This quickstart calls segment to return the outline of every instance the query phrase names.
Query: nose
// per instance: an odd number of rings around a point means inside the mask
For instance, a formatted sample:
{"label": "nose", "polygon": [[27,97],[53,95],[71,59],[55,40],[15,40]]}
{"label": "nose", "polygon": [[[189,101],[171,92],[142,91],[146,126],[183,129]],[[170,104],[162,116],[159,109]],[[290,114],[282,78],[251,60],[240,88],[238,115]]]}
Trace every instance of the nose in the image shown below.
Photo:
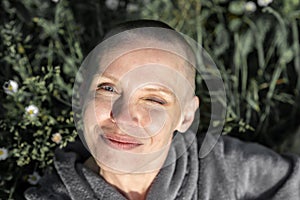
{"label": "nose", "polygon": [[142,107],[137,104],[139,103],[132,99],[126,98],[122,96],[113,102],[112,109],[110,115],[113,121],[117,123],[117,125],[126,125],[138,127],[146,127],[150,122],[150,118],[149,111]]}

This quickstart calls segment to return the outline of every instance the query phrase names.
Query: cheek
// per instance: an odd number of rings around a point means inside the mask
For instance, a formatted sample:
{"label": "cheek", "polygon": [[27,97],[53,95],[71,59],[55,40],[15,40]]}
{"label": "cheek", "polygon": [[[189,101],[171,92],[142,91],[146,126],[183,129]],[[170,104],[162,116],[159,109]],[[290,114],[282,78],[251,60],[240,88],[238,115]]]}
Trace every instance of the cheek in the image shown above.
{"label": "cheek", "polygon": [[110,115],[112,107],[112,103],[109,101],[97,101],[95,104],[94,108],[95,116],[96,116],[98,121],[102,119],[106,119],[110,118]]}
{"label": "cheek", "polygon": [[154,146],[158,146],[161,147],[170,143],[172,139],[173,134],[175,130],[173,125],[172,124],[172,119],[171,119],[168,117],[164,126],[159,133],[151,138],[152,139],[152,143]]}
{"label": "cheek", "polygon": [[86,111],[86,115],[89,115],[93,117],[95,119],[92,121],[96,121],[98,122],[109,118],[110,117],[111,109],[112,109],[111,102],[109,101],[105,101],[95,100],[94,102],[89,105],[89,108],[87,113]]}
{"label": "cheek", "polygon": [[[152,139],[159,143],[162,142],[162,143],[166,143],[166,141],[169,141],[177,127],[179,122],[181,118],[181,111],[179,107],[177,106],[172,106],[172,107],[165,109],[163,113],[164,113],[163,117],[158,117],[158,116],[163,114],[158,112],[156,116],[152,116],[152,119],[155,119],[152,123],[153,125],[157,124],[153,122],[157,122],[160,126],[161,128],[159,132],[156,132],[159,134],[154,135]],[[161,122],[162,122],[162,118],[164,121],[163,125]]]}
{"label": "cheek", "polygon": [[103,101],[91,101],[86,107],[84,115],[84,121],[86,125],[93,125],[102,121],[109,118],[110,117],[111,107],[111,102]]}
{"label": "cheek", "polygon": [[170,126],[170,130],[171,128],[174,132],[176,128],[177,127],[179,122],[181,119],[181,111],[180,106],[177,106],[177,105],[173,107],[169,109],[168,108],[167,114],[168,112],[168,118]]}
{"label": "cheek", "polygon": [[84,136],[87,143],[90,149],[95,149],[94,145],[97,140],[98,135],[96,134],[95,133],[95,127],[97,126],[101,126],[104,122],[105,120],[109,118],[110,114],[110,107],[111,109],[110,103],[106,102],[97,103],[94,101],[92,101],[86,106],[85,111],[83,116],[84,132]]}

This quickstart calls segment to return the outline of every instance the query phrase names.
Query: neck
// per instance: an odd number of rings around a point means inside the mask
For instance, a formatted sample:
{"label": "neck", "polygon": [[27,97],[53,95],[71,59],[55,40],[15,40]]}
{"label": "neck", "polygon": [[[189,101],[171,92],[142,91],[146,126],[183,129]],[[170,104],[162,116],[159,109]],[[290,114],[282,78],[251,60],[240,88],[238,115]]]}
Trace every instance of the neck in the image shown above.
{"label": "neck", "polygon": [[146,196],[151,184],[158,173],[159,171],[143,174],[118,174],[105,170],[101,170],[100,168],[100,175],[109,183],[118,189],[124,196],[130,200],[142,200],[146,199]]}

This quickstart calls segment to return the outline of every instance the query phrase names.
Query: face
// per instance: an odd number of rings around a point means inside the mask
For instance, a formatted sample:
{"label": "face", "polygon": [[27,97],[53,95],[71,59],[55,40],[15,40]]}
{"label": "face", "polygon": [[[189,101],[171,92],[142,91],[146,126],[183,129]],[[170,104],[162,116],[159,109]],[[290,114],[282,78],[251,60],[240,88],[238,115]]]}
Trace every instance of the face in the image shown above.
{"label": "face", "polygon": [[84,115],[84,131],[86,142],[101,168],[125,172],[131,171],[142,172],[139,170],[147,171],[161,167],[167,155],[174,131],[185,131],[192,122],[194,113],[198,106],[198,100],[193,94],[193,90],[185,74],[185,63],[183,59],[176,55],[161,50],[153,49],[144,49],[127,53],[118,58],[105,69],[100,68],[100,73],[94,77],[90,89],[90,96],[86,104]]}

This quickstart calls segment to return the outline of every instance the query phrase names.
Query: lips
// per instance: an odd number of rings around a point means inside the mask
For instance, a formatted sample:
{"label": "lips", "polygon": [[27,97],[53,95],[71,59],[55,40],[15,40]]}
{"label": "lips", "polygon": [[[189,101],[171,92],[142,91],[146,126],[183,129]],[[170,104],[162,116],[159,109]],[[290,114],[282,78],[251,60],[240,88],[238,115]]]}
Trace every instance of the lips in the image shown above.
{"label": "lips", "polygon": [[111,147],[116,149],[123,150],[131,150],[136,148],[142,145],[143,145],[143,143],[139,141],[134,138],[125,135],[115,134],[103,134],[105,135],[101,135],[101,137],[104,141],[107,144]]}

